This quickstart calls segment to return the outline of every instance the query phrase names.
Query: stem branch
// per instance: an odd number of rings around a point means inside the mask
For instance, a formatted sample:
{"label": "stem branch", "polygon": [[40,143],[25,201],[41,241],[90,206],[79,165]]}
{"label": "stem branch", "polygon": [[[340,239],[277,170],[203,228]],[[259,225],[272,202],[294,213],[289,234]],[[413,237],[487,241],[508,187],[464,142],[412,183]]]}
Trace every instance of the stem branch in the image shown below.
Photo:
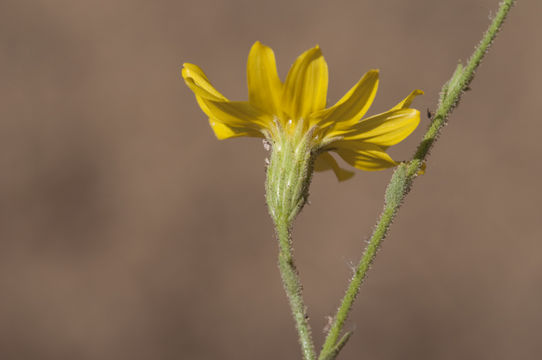
{"label": "stem branch", "polygon": [[432,122],[417,149],[411,161],[406,164],[401,164],[395,171],[386,190],[384,208],[366,248],[357,267],[335,316],[319,356],[318,360],[334,360],[339,351],[346,341],[338,340],[353,303],[381,244],[387,234],[389,228],[400,206],[410,189],[413,181],[422,168],[425,161],[440,132],[446,123],[448,117],[473,79],[474,73],[496,36],[502,25],[505,18],[515,0],[505,0],[500,5],[498,12],[465,67],[460,64],[451,78],[443,87],[440,100]]}

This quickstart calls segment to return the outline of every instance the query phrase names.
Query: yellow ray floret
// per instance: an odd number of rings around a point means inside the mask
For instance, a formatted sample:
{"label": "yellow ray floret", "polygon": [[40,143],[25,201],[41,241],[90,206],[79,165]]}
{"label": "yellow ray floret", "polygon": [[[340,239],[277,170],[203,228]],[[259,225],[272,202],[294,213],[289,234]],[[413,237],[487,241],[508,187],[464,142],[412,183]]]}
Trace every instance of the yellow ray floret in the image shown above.
{"label": "yellow ray floret", "polygon": [[314,166],[316,171],[333,170],[339,180],[347,180],[354,173],[340,168],[336,161],[328,152],[334,152],[350,165],[359,169],[373,171],[398,165],[386,152],[387,148],[400,142],[413,132],[421,120],[419,111],[409,107],[416,96],[423,94],[422,90],[415,90],[397,105],[383,113],[364,118],[376,95],[379,81],[379,70],[370,70],[333,106],[326,108],[328,80],[328,69],[320,48],[316,46],[300,55],[290,69],[284,83],[280,79],[277,72],[275,57],[272,49],[257,41],[251,48],[247,64],[248,102],[230,101],[214,88],[202,70],[196,65],[185,63],[182,70],[182,75],[187,85],[193,92],[201,109],[209,118],[209,122],[219,140],[243,136],[268,138],[272,142],[278,132],[287,132],[300,126],[313,137],[314,151],[318,154]]}

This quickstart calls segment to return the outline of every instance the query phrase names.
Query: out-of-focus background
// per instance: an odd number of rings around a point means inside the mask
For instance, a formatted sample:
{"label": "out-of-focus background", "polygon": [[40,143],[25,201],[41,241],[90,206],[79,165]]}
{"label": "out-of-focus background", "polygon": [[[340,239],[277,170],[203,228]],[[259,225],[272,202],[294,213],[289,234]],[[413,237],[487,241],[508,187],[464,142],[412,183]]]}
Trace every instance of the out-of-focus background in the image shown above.
{"label": "out-of-focus background", "polygon": [[[246,58],[253,41],[260,40],[274,49],[282,78],[299,53],[319,43],[330,68],[329,104],[337,101],[369,68],[381,69],[381,87],[370,113],[383,112],[417,87],[427,92],[414,103],[423,113],[422,124],[412,137],[390,151],[396,159],[408,159],[429,122],[424,113],[434,109],[440,87],[459,61],[466,61],[497,8],[497,0],[277,1],[168,1],[134,1],[2,0],[0,10],[0,359],[37,359],[118,360],[161,359],[300,359],[296,335],[276,266],[277,247],[264,201],[264,150],[259,139],[216,140],[194,98],[179,76],[182,62],[200,64],[217,88],[231,99],[246,100]],[[540,359],[542,351],[542,234],[540,219],[541,134],[540,97],[542,46],[539,19],[541,2],[520,0],[510,17],[429,159],[426,175],[418,179],[377,258],[346,328],[356,330],[341,359]],[[295,232],[296,254],[317,344],[321,344],[327,316],[333,313],[382,206],[383,192],[392,171],[372,173],[359,171],[352,180],[339,184],[331,173],[316,174],[312,185],[311,202],[298,219]]]}

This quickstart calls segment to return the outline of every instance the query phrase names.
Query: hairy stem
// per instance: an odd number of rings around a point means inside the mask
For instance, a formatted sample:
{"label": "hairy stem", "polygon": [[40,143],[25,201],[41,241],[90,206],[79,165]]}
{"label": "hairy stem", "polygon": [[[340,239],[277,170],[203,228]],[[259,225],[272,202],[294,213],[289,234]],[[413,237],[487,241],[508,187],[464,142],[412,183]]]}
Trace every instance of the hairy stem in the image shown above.
{"label": "hairy stem", "polygon": [[311,180],[313,156],[311,149],[311,133],[304,132],[301,123],[293,134],[286,134],[282,131],[277,131],[277,136],[272,141],[272,149],[270,161],[267,170],[266,195],[269,211],[274,223],[279,246],[278,264],[283,284],[295,322],[304,360],[316,360],[316,353],[312,338],[308,317],[302,295],[302,287],[294,260],[291,236],[292,223],[307,201],[309,184]]}
{"label": "hairy stem", "polygon": [[302,287],[294,261],[293,256],[289,226],[285,220],[276,224],[276,228],[279,245],[279,258],[278,262],[284,288],[287,294],[293,316],[295,321],[304,360],[316,360],[316,353],[312,339],[310,326],[308,323],[308,316],[306,312],[306,307],[303,301],[302,294]]}
{"label": "hairy stem", "polygon": [[498,12],[465,67],[460,64],[449,81],[443,87],[440,100],[432,122],[417,149],[411,161],[406,164],[401,164],[394,173],[386,190],[384,208],[366,248],[357,267],[335,316],[319,356],[319,360],[334,360],[345,342],[339,338],[354,301],[381,244],[400,206],[411,187],[413,181],[421,169],[430,151],[446,122],[448,117],[473,79],[474,73],[496,36],[502,25],[505,18],[515,0],[505,0],[500,5]]}

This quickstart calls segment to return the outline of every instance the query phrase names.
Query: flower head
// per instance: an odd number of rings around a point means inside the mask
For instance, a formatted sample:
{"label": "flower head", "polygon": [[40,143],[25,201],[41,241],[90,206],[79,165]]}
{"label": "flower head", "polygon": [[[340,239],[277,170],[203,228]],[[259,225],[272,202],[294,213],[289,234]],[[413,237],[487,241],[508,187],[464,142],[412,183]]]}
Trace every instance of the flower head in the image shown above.
{"label": "flower head", "polygon": [[326,108],[328,80],[328,69],[320,48],[316,46],[300,55],[290,69],[284,83],[279,79],[273,50],[257,41],[252,47],[248,58],[247,73],[249,101],[230,101],[215,89],[201,69],[196,65],[185,63],[181,73],[185,81],[194,94],[202,110],[209,118],[209,122],[218,139],[224,139],[243,136],[266,138],[273,144],[279,140],[301,134],[310,135],[310,149],[316,156],[313,167],[317,171],[332,169],[340,181],[350,178],[354,173],[341,168],[329,152],[334,152],[353,167],[364,170],[380,170],[398,165],[386,152],[387,148],[405,139],[419,125],[420,111],[409,107],[417,95],[423,94],[422,90],[415,90],[401,102],[386,112],[364,118],[375,97],[379,80],[378,70],[370,70],[333,106]]}

